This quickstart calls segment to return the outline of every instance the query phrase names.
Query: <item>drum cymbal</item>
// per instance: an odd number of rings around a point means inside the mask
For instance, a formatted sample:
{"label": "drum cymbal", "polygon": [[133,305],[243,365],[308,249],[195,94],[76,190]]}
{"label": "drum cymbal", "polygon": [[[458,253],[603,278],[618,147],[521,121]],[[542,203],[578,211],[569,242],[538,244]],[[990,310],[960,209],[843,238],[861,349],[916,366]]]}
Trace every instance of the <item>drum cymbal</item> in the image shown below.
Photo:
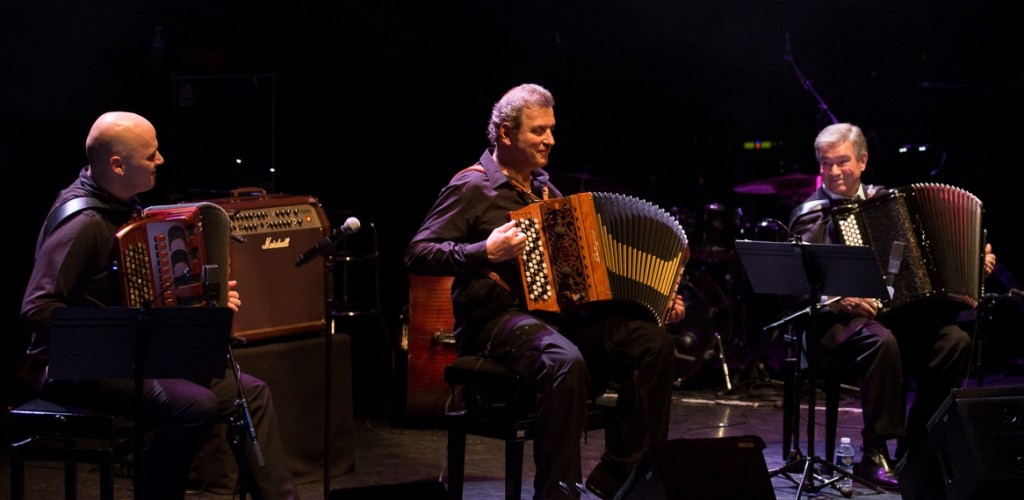
{"label": "drum cymbal", "polygon": [[800,195],[810,195],[819,186],[819,176],[803,174],[799,172],[740,184],[734,187],[734,192],[749,194],[773,194],[788,197]]}

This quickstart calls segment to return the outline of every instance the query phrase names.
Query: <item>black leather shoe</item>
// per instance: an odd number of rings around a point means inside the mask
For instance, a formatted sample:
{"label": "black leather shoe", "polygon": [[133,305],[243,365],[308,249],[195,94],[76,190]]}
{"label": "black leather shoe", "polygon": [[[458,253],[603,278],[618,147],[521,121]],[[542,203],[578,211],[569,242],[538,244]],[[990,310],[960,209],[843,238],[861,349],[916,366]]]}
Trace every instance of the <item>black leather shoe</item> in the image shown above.
{"label": "black leather shoe", "polygon": [[613,499],[625,483],[628,478],[628,474],[609,462],[600,461],[591,472],[586,479],[585,485],[588,490],[600,499]]}
{"label": "black leather shoe", "polygon": [[869,481],[873,484],[883,489],[890,491],[899,491],[899,481],[891,465],[886,453],[876,449],[864,448],[860,465],[860,470],[858,475]]}

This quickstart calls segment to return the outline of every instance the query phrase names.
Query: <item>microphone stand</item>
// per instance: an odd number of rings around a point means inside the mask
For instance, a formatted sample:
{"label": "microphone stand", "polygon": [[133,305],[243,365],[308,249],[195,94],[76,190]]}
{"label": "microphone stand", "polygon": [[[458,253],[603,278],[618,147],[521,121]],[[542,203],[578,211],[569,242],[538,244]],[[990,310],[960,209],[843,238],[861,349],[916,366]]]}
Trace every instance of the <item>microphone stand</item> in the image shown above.
{"label": "microphone stand", "polygon": [[810,92],[817,101],[822,114],[828,116],[832,124],[839,123],[838,119],[832,114],[824,100],[815,90],[809,81],[795,63],[792,54],[789,36],[789,33],[785,33],[785,59],[793,68],[798,79],[804,88]]}
{"label": "microphone stand", "polygon": [[325,299],[324,307],[327,320],[325,324],[325,348],[324,369],[325,373],[324,388],[324,431],[323,454],[323,490],[325,499],[330,498],[330,441],[332,386],[333,360],[332,362],[334,325],[333,311],[335,302],[334,293],[334,279],[335,257],[333,251],[324,254],[325,266],[325,289],[324,293]]}
{"label": "microphone stand", "polygon": [[[249,481],[248,456],[245,445],[242,439],[243,434],[247,434],[252,445],[257,463],[260,468],[265,467],[265,462],[258,439],[257,433],[252,422],[251,414],[241,379],[241,371],[234,355],[233,347],[229,343],[228,350],[228,357],[235,381],[237,394],[235,402],[236,414],[232,416],[229,423],[230,435],[230,443],[235,455],[238,467],[239,499],[246,500]],[[202,268],[202,278],[207,304],[212,307],[217,307],[222,285],[213,279],[217,265],[207,265]]]}
{"label": "microphone stand", "polygon": [[323,453],[323,494],[325,499],[330,496],[330,432],[331,424],[332,368],[333,336],[335,327],[333,312],[335,302],[334,293],[334,286],[335,250],[337,242],[350,233],[338,230],[315,245],[300,256],[295,263],[295,267],[301,267],[319,256],[323,256],[325,263],[324,297],[325,325],[324,340],[325,344],[324,367],[324,430]]}
{"label": "microphone stand", "polygon": [[767,332],[788,324],[794,320],[806,314],[810,314],[812,308],[822,308],[827,306],[842,299],[842,297],[832,297],[827,301],[809,306],[764,327],[762,331]]}
{"label": "microphone stand", "polygon": [[260,468],[265,467],[265,462],[261,450],[256,431],[253,425],[250,411],[244,391],[240,375],[240,369],[234,357],[233,348],[229,345],[228,349],[229,361],[232,368],[237,390],[237,398],[235,402],[237,414],[230,419],[230,426],[232,433],[231,443],[235,451],[239,469],[239,499],[245,500],[247,496],[247,489],[250,479],[247,464],[248,459],[245,445],[242,439],[242,434],[247,434],[252,445],[257,463]]}

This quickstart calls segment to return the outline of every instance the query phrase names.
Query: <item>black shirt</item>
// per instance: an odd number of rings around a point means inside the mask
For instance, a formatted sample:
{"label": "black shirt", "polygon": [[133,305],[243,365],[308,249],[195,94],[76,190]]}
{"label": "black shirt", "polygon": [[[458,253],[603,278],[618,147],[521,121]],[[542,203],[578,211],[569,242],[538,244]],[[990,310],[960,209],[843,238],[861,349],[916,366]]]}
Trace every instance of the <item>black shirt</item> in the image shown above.
{"label": "black shirt", "polygon": [[[478,163],[456,174],[449,184],[442,189],[438,198],[410,243],[405,255],[405,263],[411,273],[429,275],[454,275],[453,290],[453,310],[456,321],[455,332],[457,337],[465,328],[483,324],[509,308],[521,308],[521,277],[515,258],[499,263],[488,262],[486,251],[486,240],[493,230],[509,221],[508,213],[522,208],[541,198],[544,186],[548,186],[549,197],[561,197],[560,193],[548,183],[548,175],[542,168],[533,172],[529,194],[519,189],[508,179],[492,156],[492,149],[487,149],[482,155]],[[512,290],[507,290],[488,274],[492,271]]]}
{"label": "black shirt", "polygon": [[95,184],[89,176],[89,167],[85,166],[77,179],[60,193],[51,208],[50,213],[69,200],[80,197],[93,197],[106,204],[106,208],[85,210],[72,215],[54,229],[48,237],[40,231],[34,265],[22,302],[21,321],[32,337],[27,353],[32,360],[45,363],[48,359],[50,325],[53,312],[58,307],[97,307],[121,305],[119,281],[110,266],[116,231],[130,220],[137,207],[110,194]]}

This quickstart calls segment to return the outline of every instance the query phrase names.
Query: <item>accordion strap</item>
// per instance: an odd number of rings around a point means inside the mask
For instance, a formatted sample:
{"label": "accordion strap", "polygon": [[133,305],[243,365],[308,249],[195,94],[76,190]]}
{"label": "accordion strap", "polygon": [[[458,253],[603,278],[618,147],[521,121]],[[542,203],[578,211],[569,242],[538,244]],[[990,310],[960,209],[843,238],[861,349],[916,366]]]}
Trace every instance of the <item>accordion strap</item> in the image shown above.
{"label": "accordion strap", "polygon": [[482,269],[483,273],[491,279],[508,292],[512,292],[511,288],[506,281],[502,279],[500,275],[495,272],[488,269]]}
{"label": "accordion strap", "polygon": [[48,237],[60,224],[71,216],[79,212],[92,208],[111,208],[107,204],[93,197],[84,196],[70,199],[53,211],[47,219],[44,231],[44,238]]}

